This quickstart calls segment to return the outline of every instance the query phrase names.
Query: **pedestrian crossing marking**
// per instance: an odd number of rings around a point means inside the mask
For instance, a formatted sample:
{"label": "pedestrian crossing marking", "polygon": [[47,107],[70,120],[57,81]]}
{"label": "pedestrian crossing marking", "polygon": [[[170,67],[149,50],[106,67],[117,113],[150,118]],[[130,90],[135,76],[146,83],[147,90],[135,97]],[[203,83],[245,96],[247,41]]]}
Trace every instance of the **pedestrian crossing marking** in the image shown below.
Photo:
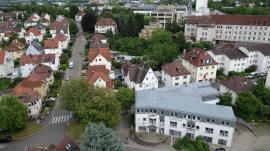
{"label": "pedestrian crossing marking", "polygon": [[0,149],[4,149],[6,146],[7,145],[0,145]]}
{"label": "pedestrian crossing marking", "polygon": [[69,117],[69,115],[61,115],[57,116],[54,116],[51,123],[54,124],[63,123],[68,121]]}

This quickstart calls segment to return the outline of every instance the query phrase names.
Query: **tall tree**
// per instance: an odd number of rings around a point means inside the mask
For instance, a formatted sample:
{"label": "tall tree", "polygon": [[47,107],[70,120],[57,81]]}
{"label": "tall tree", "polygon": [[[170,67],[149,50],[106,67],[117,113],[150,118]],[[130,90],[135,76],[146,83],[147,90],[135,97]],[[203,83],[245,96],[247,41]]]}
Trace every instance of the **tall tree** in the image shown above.
{"label": "tall tree", "polygon": [[95,30],[95,25],[97,20],[96,16],[92,13],[87,13],[87,14],[83,16],[81,23],[82,28],[84,32],[94,32]]}
{"label": "tall tree", "polygon": [[28,117],[28,108],[22,103],[19,100],[16,96],[10,95],[5,95],[7,96],[3,96],[0,101],[0,128],[4,130],[5,131],[12,132],[18,130],[24,129],[26,125]]}
{"label": "tall tree", "polygon": [[74,35],[78,33],[79,31],[77,26],[75,22],[71,19],[68,21],[70,22],[69,27],[70,33]]}
{"label": "tall tree", "polygon": [[116,96],[116,99],[121,103],[121,107],[123,110],[127,110],[130,109],[133,104],[134,104],[135,100],[135,91],[131,89],[127,88],[119,88],[118,91],[115,96]]}
{"label": "tall tree", "polygon": [[254,86],[251,91],[252,91],[253,94],[260,100],[265,104],[268,104],[269,106],[270,102],[270,90],[266,88],[265,87],[265,81],[267,81],[263,78],[261,78],[257,80],[257,85]]}
{"label": "tall tree", "polygon": [[116,136],[113,130],[105,127],[106,126],[102,123],[99,124],[89,123],[86,127],[85,131],[81,138],[80,139],[80,150],[83,151],[124,151],[123,146],[121,142]]}
{"label": "tall tree", "polygon": [[177,24],[176,20],[173,20],[172,23],[170,19],[169,21],[167,21],[165,28],[167,30],[173,33],[175,33],[179,32],[181,28],[180,27],[178,23]]}
{"label": "tall tree", "polygon": [[68,6],[69,10],[69,17],[73,19],[75,18],[75,16],[79,11],[79,10],[78,6],[71,4]]}
{"label": "tall tree", "polygon": [[219,105],[232,106],[232,96],[230,92],[228,92],[224,93],[222,96],[221,94]]}
{"label": "tall tree", "polygon": [[181,53],[182,52],[183,52],[184,49],[186,49],[186,51],[190,50],[191,48],[191,44],[187,42],[185,38],[183,33],[179,33],[177,37],[176,38],[175,42],[176,42]]}

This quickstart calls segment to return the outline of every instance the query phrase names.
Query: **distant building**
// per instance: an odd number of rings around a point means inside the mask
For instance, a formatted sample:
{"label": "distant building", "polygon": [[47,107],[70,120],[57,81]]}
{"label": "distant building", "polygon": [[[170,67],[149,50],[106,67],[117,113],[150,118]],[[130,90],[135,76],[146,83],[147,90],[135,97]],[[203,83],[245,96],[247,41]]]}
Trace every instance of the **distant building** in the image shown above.
{"label": "distant building", "polygon": [[230,92],[232,95],[232,104],[235,104],[237,96],[240,93],[248,91],[254,86],[254,83],[252,81],[245,77],[242,77],[234,75],[235,76],[233,76],[226,80],[224,80],[220,82],[220,86],[219,88],[221,93]]}
{"label": "distant building", "polygon": [[97,87],[101,87],[111,89],[114,87],[113,82],[110,78],[109,74],[109,70],[108,69],[107,70],[105,65],[98,65],[94,66],[88,66],[87,75],[86,79],[90,85],[91,83],[95,88]]}
{"label": "distant building", "polygon": [[29,44],[33,41],[35,40],[41,42],[43,39],[43,34],[35,28],[32,28],[28,29],[25,35],[25,39],[28,44]]}
{"label": "distant building", "polygon": [[43,47],[42,47],[38,42],[35,41],[31,42],[26,51],[26,55],[37,55],[40,54],[38,55],[45,54]]}
{"label": "distant building", "polygon": [[107,39],[104,35],[96,33],[93,33],[95,34],[91,37],[90,42],[90,48],[109,48],[109,43],[108,45]]}
{"label": "distant building", "polygon": [[111,60],[111,56],[110,49],[108,48],[90,48],[88,54],[88,58],[89,66],[104,65],[105,65],[107,70],[111,71],[111,65],[112,67]]}
{"label": "distant building", "polygon": [[141,31],[140,30],[139,37],[147,40],[150,38],[151,38],[153,31],[154,31],[163,27],[161,25],[160,23],[150,23],[150,25],[145,25],[143,29]]}
{"label": "distant building", "polygon": [[13,57],[9,54],[10,53],[4,50],[0,50],[0,77],[4,77],[11,76],[14,70],[14,66]]}
{"label": "distant building", "polygon": [[13,60],[20,58],[26,51],[26,49],[24,45],[19,41],[17,40],[12,41],[6,48],[6,51],[10,53],[10,54],[13,58]]}
{"label": "distant building", "polygon": [[208,8],[208,0],[196,0],[196,11],[197,11],[201,8]]}
{"label": "distant building", "polygon": [[85,14],[83,10],[81,10],[75,15],[75,19],[78,23],[79,22],[83,19],[82,18]]}
{"label": "distant building", "polygon": [[187,136],[193,139],[200,136],[208,143],[223,145],[230,147],[232,144],[236,120],[232,107],[227,106],[215,105],[219,100],[219,93],[216,89],[212,87],[208,81],[204,81],[206,82],[194,83],[186,85],[166,87],[155,89],[144,90],[136,92],[135,113],[135,131],[138,133],[154,133],[171,136],[177,138],[181,138]]}
{"label": "distant building", "polygon": [[115,32],[118,31],[116,22],[113,19],[109,18],[103,18],[99,20],[96,23],[95,28],[95,32],[104,34],[108,31],[111,30],[113,34],[117,33]]}

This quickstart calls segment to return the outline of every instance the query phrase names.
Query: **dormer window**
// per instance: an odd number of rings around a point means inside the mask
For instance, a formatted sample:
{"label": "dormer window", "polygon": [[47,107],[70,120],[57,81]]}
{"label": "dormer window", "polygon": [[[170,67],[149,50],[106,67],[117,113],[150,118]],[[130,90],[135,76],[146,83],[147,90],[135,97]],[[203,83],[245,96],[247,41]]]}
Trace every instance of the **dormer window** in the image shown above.
{"label": "dormer window", "polygon": [[182,72],[183,71],[181,67],[176,67],[176,69],[178,72]]}

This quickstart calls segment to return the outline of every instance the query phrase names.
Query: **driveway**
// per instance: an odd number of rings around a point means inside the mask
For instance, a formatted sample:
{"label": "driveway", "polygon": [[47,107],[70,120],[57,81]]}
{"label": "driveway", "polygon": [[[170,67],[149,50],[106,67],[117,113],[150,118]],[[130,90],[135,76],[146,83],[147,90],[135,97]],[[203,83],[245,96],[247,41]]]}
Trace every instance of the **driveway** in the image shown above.
{"label": "driveway", "polygon": [[[38,133],[32,136],[25,139],[17,140],[14,141],[8,144],[4,144],[0,146],[0,151],[24,151],[26,146],[40,146],[43,144],[49,145],[52,144],[56,144],[56,145],[62,140],[65,135],[67,131],[67,124],[69,120],[69,114],[71,114],[67,111],[61,110],[59,107],[59,102],[58,98],[57,98],[53,109],[49,116],[47,117],[43,123],[43,129]],[[80,77],[81,73],[81,63],[83,59],[83,55],[79,55],[79,52],[84,51],[85,41],[86,41],[83,33],[80,29],[80,31],[72,49],[72,56],[69,61],[74,61],[75,65],[74,69],[68,69],[66,72],[65,77],[68,73],[69,74],[71,78],[75,78]]]}

